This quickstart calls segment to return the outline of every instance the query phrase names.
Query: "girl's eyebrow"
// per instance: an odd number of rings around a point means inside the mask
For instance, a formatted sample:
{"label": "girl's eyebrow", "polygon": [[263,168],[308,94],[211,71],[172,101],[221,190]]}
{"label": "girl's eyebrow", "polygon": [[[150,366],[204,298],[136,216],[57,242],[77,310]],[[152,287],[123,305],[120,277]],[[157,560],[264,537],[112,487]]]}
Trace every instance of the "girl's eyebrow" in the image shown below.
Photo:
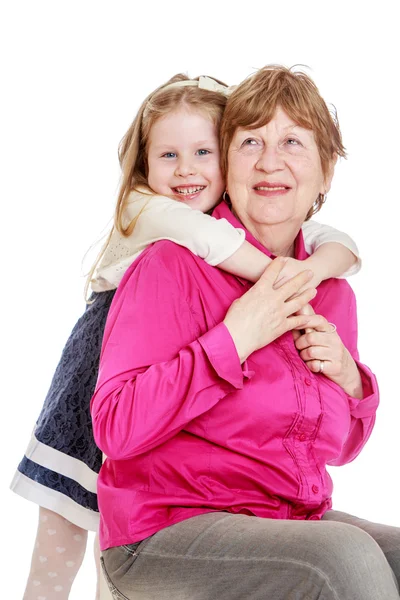
{"label": "girl's eyebrow", "polygon": [[193,145],[201,146],[208,145],[212,145],[219,142],[216,140],[207,139],[205,140],[201,140],[194,143]]}
{"label": "girl's eyebrow", "polygon": [[[215,140],[211,140],[210,139],[206,140],[202,140],[196,141],[190,143],[190,146],[196,147],[203,146],[208,146],[217,145],[219,141]],[[176,144],[178,145],[163,143],[164,144],[154,145],[153,144],[153,148],[159,151],[159,150],[168,149],[176,149],[182,144]]]}
{"label": "girl's eyebrow", "polygon": [[154,150],[159,151],[163,150],[163,151],[167,150],[172,151],[170,150],[175,150],[175,147],[172,145],[168,145],[165,144],[161,145],[154,145],[152,146]]}

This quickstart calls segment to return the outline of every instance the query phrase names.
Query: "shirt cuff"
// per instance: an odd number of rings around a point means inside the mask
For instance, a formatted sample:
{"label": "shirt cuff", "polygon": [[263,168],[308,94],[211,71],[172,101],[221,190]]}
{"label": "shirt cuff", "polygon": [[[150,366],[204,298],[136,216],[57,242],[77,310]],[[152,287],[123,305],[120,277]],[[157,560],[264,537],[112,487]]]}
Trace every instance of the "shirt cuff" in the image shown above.
{"label": "shirt cuff", "polygon": [[247,369],[247,360],[241,366],[239,357],[233,340],[227,328],[224,323],[220,323],[200,337],[198,340],[218,376],[226,381],[237,389],[242,389],[244,384],[244,379],[251,379],[255,372]]}
{"label": "shirt cuff", "polygon": [[379,391],[377,381],[375,375],[366,366],[355,360],[361,377],[363,390],[363,397],[361,400],[348,395],[348,399],[350,408],[351,415],[356,418],[368,418],[374,415],[379,404]]}

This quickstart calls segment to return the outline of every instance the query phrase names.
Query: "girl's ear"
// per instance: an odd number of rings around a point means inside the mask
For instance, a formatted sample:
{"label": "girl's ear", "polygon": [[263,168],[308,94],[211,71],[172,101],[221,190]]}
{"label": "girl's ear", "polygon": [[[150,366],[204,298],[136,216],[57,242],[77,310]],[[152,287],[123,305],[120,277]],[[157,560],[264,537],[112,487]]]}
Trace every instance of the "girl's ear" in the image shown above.
{"label": "girl's ear", "polygon": [[332,179],[333,178],[335,166],[338,158],[338,154],[334,154],[329,164],[328,171],[325,178],[324,183],[324,195],[325,195],[330,191]]}

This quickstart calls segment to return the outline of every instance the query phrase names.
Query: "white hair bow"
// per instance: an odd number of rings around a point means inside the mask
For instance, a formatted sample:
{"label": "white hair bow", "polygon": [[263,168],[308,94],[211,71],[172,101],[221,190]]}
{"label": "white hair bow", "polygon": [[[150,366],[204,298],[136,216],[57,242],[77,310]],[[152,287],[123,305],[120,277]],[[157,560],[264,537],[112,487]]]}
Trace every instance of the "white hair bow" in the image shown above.
{"label": "white hair bow", "polygon": [[230,86],[230,87],[220,84],[212,78],[206,76],[202,76],[199,78],[198,87],[201,89],[205,89],[207,90],[221,93],[226,96],[229,96],[235,88],[237,86]]}
{"label": "white hair bow", "polygon": [[189,86],[197,86],[201,89],[203,89],[223,94],[223,95],[228,96],[232,93],[236,86],[225,86],[219,83],[213,79],[207,76],[201,76],[198,81],[196,80],[183,80],[171,83],[164,87],[163,90],[174,87]]}

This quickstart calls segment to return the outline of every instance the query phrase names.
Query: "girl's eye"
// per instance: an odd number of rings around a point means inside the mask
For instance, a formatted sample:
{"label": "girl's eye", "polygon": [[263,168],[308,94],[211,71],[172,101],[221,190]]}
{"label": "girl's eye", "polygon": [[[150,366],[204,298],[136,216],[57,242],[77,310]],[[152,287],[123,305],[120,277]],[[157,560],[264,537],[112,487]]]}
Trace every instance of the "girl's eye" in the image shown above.
{"label": "girl's eye", "polygon": [[168,152],[164,154],[163,153],[162,157],[169,158],[174,158],[176,157],[176,153],[170,152]]}
{"label": "girl's eye", "polygon": [[210,151],[205,149],[199,149],[197,152],[198,155],[203,156],[210,154]]}

